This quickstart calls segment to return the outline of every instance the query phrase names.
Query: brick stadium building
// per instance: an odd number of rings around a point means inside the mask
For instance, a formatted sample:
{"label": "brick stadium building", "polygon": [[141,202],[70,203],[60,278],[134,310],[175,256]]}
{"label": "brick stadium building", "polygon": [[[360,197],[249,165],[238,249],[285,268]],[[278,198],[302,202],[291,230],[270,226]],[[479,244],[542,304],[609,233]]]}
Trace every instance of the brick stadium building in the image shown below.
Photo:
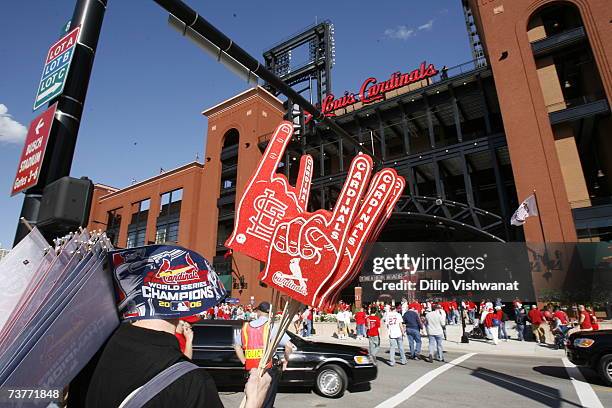
{"label": "brick stadium building", "polygon": [[[612,127],[609,104],[612,96],[612,31],[609,26],[609,2],[605,0],[550,1],[546,0],[463,0],[463,4],[474,60],[455,67],[409,67],[380,81],[355,84],[355,97],[323,95],[323,110],[361,144],[371,149],[385,165],[394,167],[409,182],[404,195],[380,239],[388,241],[497,241],[564,242],[612,240]],[[202,112],[208,119],[205,163],[190,163],[120,190],[97,184],[88,227],[106,230],[119,248],[158,242],[177,242],[212,259],[234,295],[244,302],[262,300],[269,292],[256,280],[261,264],[239,254],[229,255],[223,244],[233,226],[235,205],[257,163],[269,136],[286,112],[283,102],[260,86],[242,93]],[[310,153],[316,161],[310,205],[314,209],[331,207],[343,183],[345,171],[356,151],[326,127],[310,121],[292,144],[280,170],[295,180],[299,154]],[[521,228],[509,227],[508,219],[521,200],[536,189],[543,228],[536,221]],[[218,200],[200,200],[204,191],[209,198],[214,191]]]}

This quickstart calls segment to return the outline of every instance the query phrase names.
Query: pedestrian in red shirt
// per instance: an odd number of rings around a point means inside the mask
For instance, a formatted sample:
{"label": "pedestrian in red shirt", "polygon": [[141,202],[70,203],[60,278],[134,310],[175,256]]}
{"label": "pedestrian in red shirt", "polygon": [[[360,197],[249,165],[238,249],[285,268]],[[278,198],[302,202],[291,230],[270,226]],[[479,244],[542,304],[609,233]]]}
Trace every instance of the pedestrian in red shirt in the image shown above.
{"label": "pedestrian in red shirt", "polygon": [[537,343],[544,345],[546,343],[544,327],[544,318],[543,314],[537,307],[535,304],[528,313],[527,317],[531,323],[532,327],[532,331]]}
{"label": "pedestrian in red shirt", "polygon": [[451,302],[445,301],[441,302],[440,303],[440,304],[445,313],[446,317],[446,323],[449,324],[451,323],[451,309],[450,311],[451,306]]}
{"label": "pedestrian in red shirt", "polygon": [[372,357],[374,363],[376,363],[376,355],[380,348],[380,340],[379,329],[381,325],[381,319],[376,315],[377,309],[374,305],[371,309],[370,314],[366,319],[367,336],[369,341],[369,352]]}
{"label": "pedestrian in red shirt", "polygon": [[476,305],[472,300],[468,300],[467,303],[467,307],[468,315],[471,324],[474,324],[476,319]]}
{"label": "pedestrian in red shirt", "polygon": [[587,309],[587,312],[591,320],[591,325],[593,330],[599,330],[599,325],[597,321],[597,317],[595,315],[594,311],[591,309]]}
{"label": "pedestrian in red shirt", "polygon": [[485,309],[481,313],[480,319],[480,323],[484,326],[485,333],[487,339],[492,341],[494,345],[498,345],[499,333],[499,321],[491,303],[485,304]]}
{"label": "pedestrian in red shirt", "polygon": [[567,325],[569,321],[569,319],[566,313],[557,306],[557,307],[554,308],[553,317],[558,318],[561,324],[563,325]]}
{"label": "pedestrian in red shirt", "polygon": [[587,310],[586,310],[584,305],[579,305],[578,310],[579,308],[579,319],[580,329],[584,331],[588,331],[593,330],[591,317]]}
{"label": "pedestrian in red shirt", "polygon": [[357,339],[362,339],[366,337],[365,331],[366,319],[367,316],[363,308],[360,308],[358,312],[356,313],[355,314],[356,329]]}

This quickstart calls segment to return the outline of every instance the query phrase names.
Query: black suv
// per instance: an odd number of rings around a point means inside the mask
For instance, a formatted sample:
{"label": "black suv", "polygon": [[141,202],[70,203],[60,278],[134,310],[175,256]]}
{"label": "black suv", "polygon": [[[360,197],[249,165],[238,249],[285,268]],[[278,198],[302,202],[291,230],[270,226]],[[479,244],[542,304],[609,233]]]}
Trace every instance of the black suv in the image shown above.
{"label": "black suv", "polygon": [[612,386],[612,330],[599,330],[595,331],[583,331],[574,333],[566,340],[566,351],[568,359],[573,363],[577,365],[588,366],[596,370],[602,379],[608,386]]}
{"label": "black suv", "polygon": [[[309,341],[288,331],[296,350],[291,354],[286,371],[282,374],[280,386],[296,386],[313,387],[320,395],[331,398],[341,397],[348,386],[363,385],[377,378],[377,368],[373,363],[366,349],[354,346]],[[236,331],[242,327],[243,321],[233,320],[205,320],[194,325],[193,360],[199,366],[207,369],[214,379],[218,387],[243,387],[245,382],[245,371],[233,348],[233,339]],[[281,357],[283,352],[280,348],[276,354]]]}

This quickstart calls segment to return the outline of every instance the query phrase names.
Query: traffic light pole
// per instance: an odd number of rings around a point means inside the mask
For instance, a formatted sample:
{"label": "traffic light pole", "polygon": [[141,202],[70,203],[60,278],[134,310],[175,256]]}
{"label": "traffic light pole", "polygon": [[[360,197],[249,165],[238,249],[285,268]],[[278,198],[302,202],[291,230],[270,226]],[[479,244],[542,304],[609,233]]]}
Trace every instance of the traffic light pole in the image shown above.
{"label": "traffic light pole", "polygon": [[[81,118],[98,42],[108,0],[77,0],[71,22],[70,30],[79,25],[81,26],[79,39],[65,85],[63,93],[58,97],[58,105],[51,131],[45,159],[42,166],[38,184],[26,191],[20,217],[35,226],[38,217],[43,189],[49,184],[61,178],[70,174]],[[15,237],[14,246],[30,232],[25,223],[19,222]],[[56,101],[51,101],[50,105]]]}
{"label": "traffic light pole", "polygon": [[[81,31],[63,93],[58,98],[58,105],[47,148],[48,154],[43,163],[38,184],[26,191],[20,217],[35,225],[38,218],[43,189],[49,184],[70,173],[79,127],[96,50],[108,0],[77,0],[70,29],[80,25]],[[371,155],[376,162],[380,162],[366,147],[359,144],[357,140],[279,78],[263,66],[254,58],[192,9],[180,0],[153,0],[190,28],[206,38],[221,50],[233,58],[253,73],[268,83],[333,130],[338,135],[355,148]],[[25,223],[19,222],[14,242],[15,246],[29,231]]]}
{"label": "traffic light pole", "polygon": [[153,0],[159,5],[184,24],[185,29],[190,28],[205,38],[225,53],[233,58],[251,72],[275,88],[306,111],[312,114],[315,119],[319,120],[330,128],[339,136],[356,149],[371,155],[375,162],[380,163],[380,161],[367,147],[360,145],[358,141],[345,130],[332,120],[326,116],[318,109],[277,76],[267,69],[248,53],[181,0]]}

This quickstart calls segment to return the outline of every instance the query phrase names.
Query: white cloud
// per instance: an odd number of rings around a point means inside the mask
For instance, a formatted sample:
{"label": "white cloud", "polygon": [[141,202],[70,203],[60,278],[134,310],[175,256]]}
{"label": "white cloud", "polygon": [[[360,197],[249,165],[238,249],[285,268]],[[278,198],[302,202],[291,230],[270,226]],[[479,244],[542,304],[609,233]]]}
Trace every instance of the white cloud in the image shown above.
{"label": "white cloud", "polygon": [[5,104],[0,104],[0,143],[20,143],[24,140],[27,133],[27,128],[23,125],[13,119],[11,115],[8,114],[8,109]]}
{"label": "white cloud", "polygon": [[434,20],[432,19],[426,23],[418,27],[418,30],[431,30],[433,26]]}
{"label": "white cloud", "polygon": [[416,35],[418,31],[426,30],[428,31],[432,29],[434,21],[433,18],[426,23],[417,27],[417,29],[410,28],[404,25],[400,25],[394,28],[385,29],[384,34],[386,38],[393,39],[406,40]]}
{"label": "white cloud", "polygon": [[384,33],[387,38],[395,39],[406,40],[414,35],[414,30],[403,25],[401,25],[394,28],[385,29]]}

